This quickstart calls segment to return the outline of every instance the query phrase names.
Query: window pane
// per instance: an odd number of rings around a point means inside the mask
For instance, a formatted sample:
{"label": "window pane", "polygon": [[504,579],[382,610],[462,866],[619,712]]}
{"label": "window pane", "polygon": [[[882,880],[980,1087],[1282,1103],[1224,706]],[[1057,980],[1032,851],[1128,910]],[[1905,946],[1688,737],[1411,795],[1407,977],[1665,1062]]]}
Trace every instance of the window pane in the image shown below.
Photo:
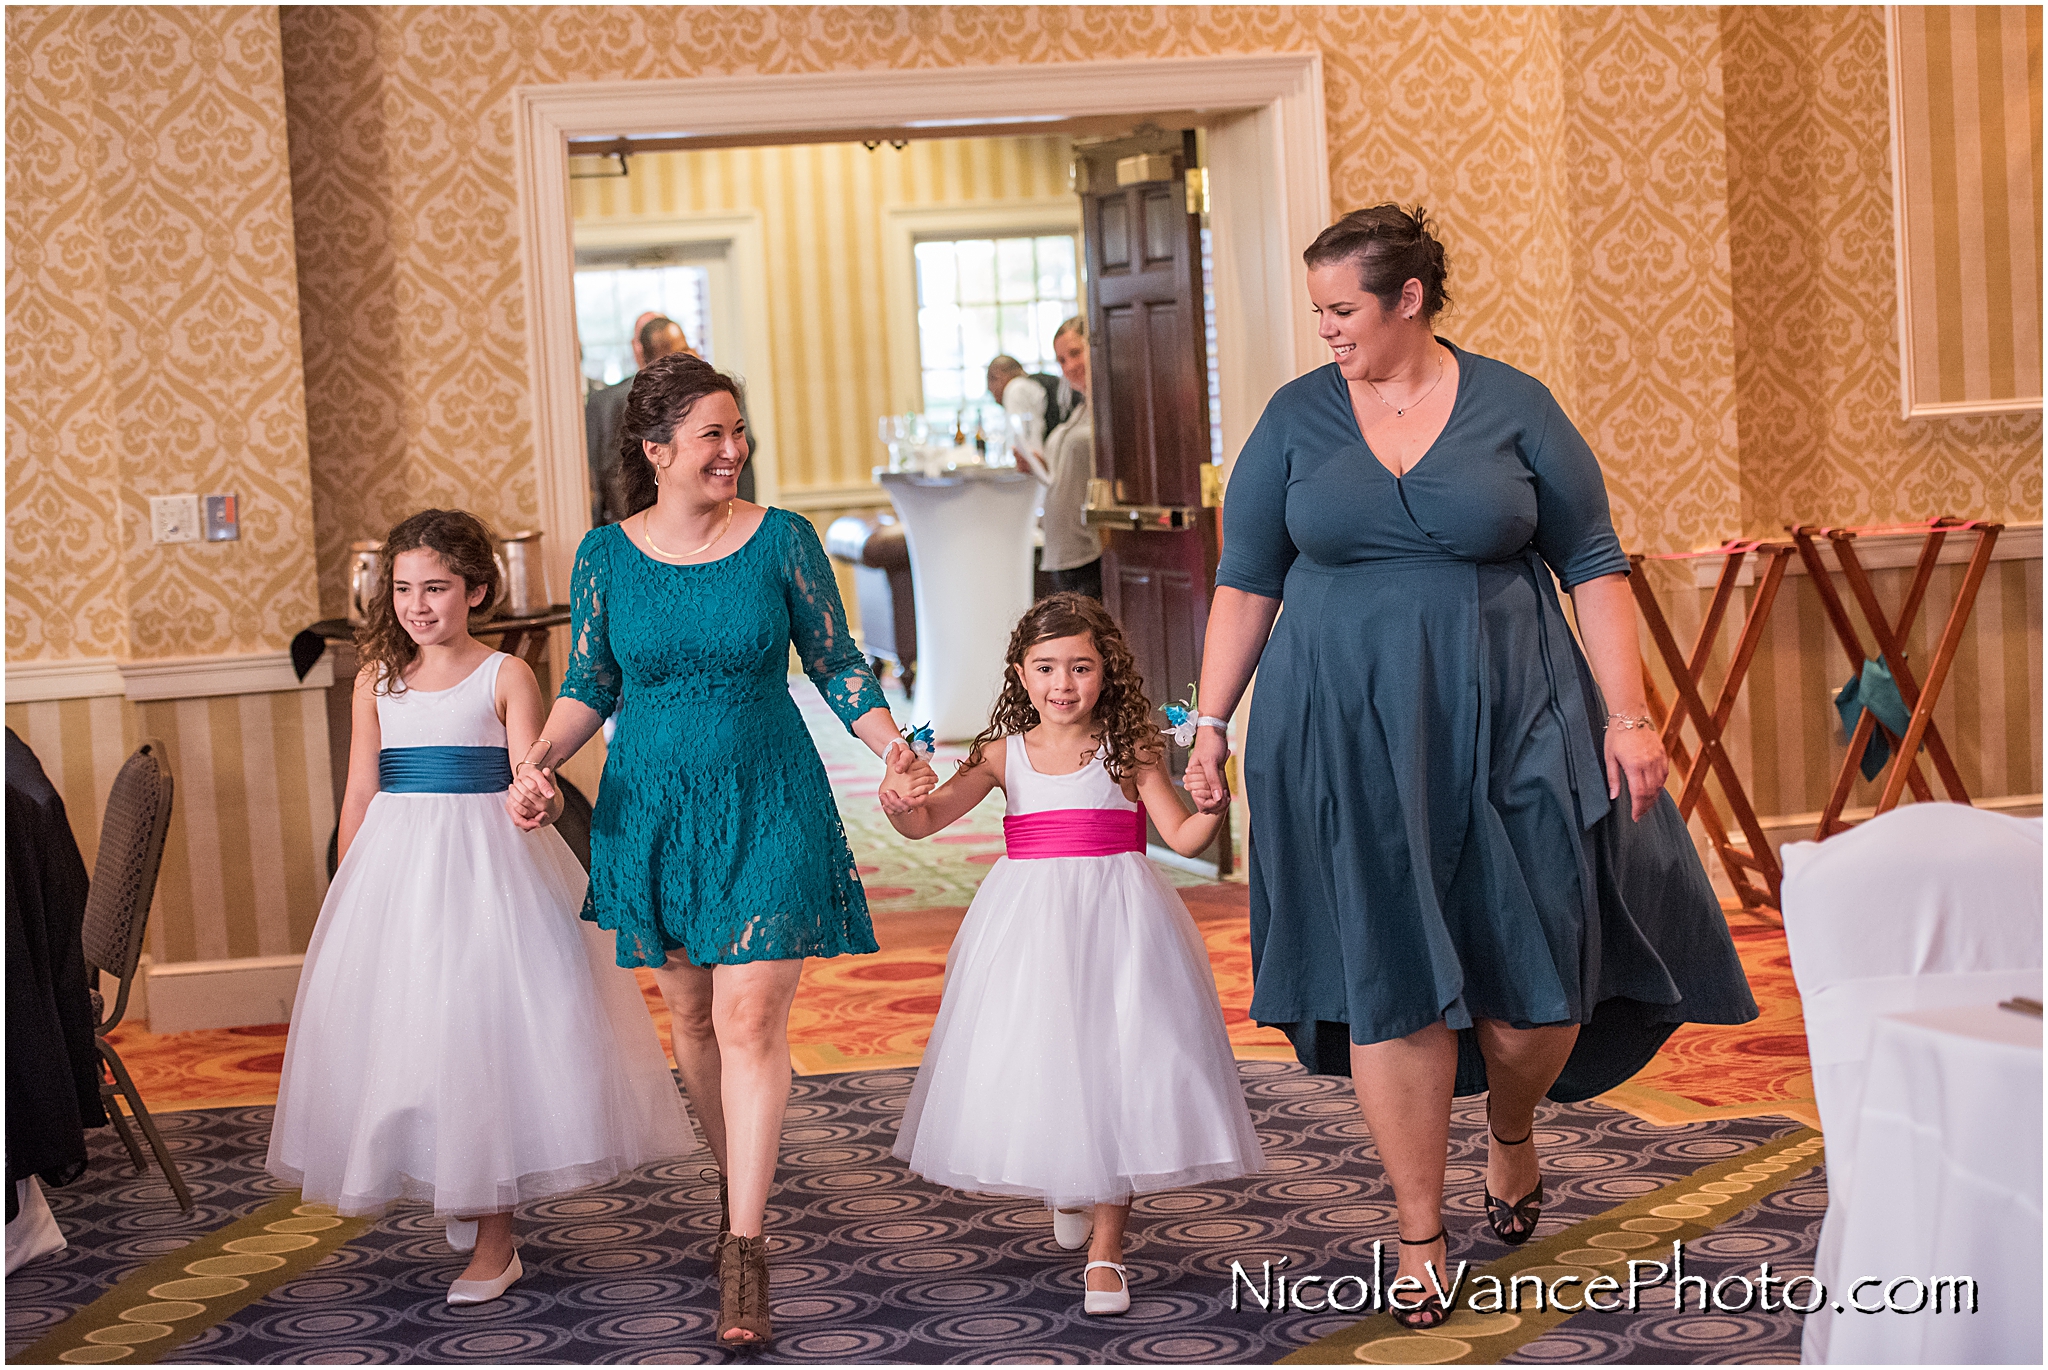
{"label": "window pane", "polygon": [[1006,303],[1028,303],[1035,294],[1035,278],[1033,241],[1026,238],[1011,238],[996,241],[999,299]]}
{"label": "window pane", "polygon": [[959,303],[966,304],[993,303],[996,299],[995,241],[985,240],[964,240],[956,244],[959,276]]}
{"label": "window pane", "polygon": [[924,242],[916,244],[914,248],[918,280],[918,302],[921,306],[941,303],[950,304],[957,299],[957,279],[954,244],[947,242]]}
{"label": "window pane", "polygon": [[1038,272],[1038,293],[1041,298],[1077,299],[1075,259],[1075,239],[1067,235],[1041,237],[1035,240]]}
{"label": "window pane", "polygon": [[959,310],[950,304],[927,306],[919,311],[919,342],[922,365],[929,368],[943,367],[958,368],[965,364],[961,350]]}
{"label": "window pane", "polygon": [[[1029,372],[1055,373],[1051,337],[1061,321],[1079,312],[1077,246],[1071,233],[921,242],[913,248],[919,295],[919,341],[925,412],[939,439],[947,439],[962,411],[993,403],[986,390],[985,365],[999,352],[1015,356]],[[967,414],[967,429],[972,432],[975,415]]]}
{"label": "window pane", "polygon": [[985,388],[985,379],[982,375],[988,363],[1001,351],[996,307],[992,305],[964,306],[959,310],[961,325],[961,367],[975,371],[977,382],[968,393],[977,393]]}
{"label": "window pane", "polygon": [[1000,325],[1001,350],[1019,360],[1029,372],[1037,370],[1041,349],[1036,333],[1033,311],[1029,305],[1010,305],[1002,307]]}

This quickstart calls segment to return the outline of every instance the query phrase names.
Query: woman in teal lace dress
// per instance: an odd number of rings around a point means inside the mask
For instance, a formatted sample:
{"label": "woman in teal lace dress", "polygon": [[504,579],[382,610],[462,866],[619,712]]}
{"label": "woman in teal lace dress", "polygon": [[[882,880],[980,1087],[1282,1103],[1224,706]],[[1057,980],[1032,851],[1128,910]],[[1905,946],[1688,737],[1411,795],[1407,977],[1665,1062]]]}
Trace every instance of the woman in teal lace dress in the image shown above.
{"label": "woman in teal lace dress", "polygon": [[785,1027],[804,958],[876,951],[868,910],[824,769],[787,687],[789,648],[842,722],[888,762],[881,802],[897,813],[920,802],[934,780],[928,764],[904,747],[879,689],[852,637],[829,564],[811,525],[802,517],[738,500],[736,481],[747,451],[734,383],[697,357],[675,353],[643,368],[630,394],[622,425],[621,492],[631,517],[587,534],[577,555],[572,587],[572,654],[557,702],[507,801],[522,827],[547,821],[554,771],[616,711],[617,724],[593,816],[591,884],[583,916],[616,934],[619,965],[653,967],[671,1011],[677,1064],[729,1196],[718,1246],[721,1304],[718,1338],[731,1345],[762,1345],[770,1339],[763,1219],[791,1077]]}

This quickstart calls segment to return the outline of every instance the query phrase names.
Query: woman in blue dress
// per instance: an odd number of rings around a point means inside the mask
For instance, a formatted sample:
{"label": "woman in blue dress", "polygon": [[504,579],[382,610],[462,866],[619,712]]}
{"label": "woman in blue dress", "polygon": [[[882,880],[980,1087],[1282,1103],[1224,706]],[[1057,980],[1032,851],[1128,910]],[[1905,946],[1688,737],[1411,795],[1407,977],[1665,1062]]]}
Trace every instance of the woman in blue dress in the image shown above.
{"label": "woman in blue dress", "polygon": [[896,813],[920,803],[935,781],[929,765],[906,746],[850,631],[828,560],[808,520],[736,497],[748,447],[735,383],[696,356],[677,352],[647,365],[636,378],[622,419],[620,486],[627,519],[589,532],[579,548],[572,581],[572,653],[559,696],[507,802],[522,827],[545,821],[555,768],[582,747],[616,709],[617,724],[592,819],[590,890],[583,916],[616,933],[619,965],[653,967],[671,1011],[677,1066],[721,1175],[720,1342],[757,1349],[771,1340],[763,1221],[790,1083],[786,1023],[804,959],[876,951],[868,910],[824,769],[787,686],[789,648],[843,723],[887,762],[882,804]]}
{"label": "woman in blue dress", "polygon": [[[1757,1013],[1716,899],[1664,783],[1668,764],[1644,698],[1633,605],[1598,463],[1548,390],[1531,376],[1437,338],[1431,321],[1444,302],[1445,255],[1421,215],[1385,205],[1347,215],[1306,250],[1309,293],[1335,360],[1277,391],[1236,462],[1225,503],[1223,551],[1198,697],[1205,714],[1187,778],[1198,803],[1222,804],[1228,718],[1258,668],[1244,771],[1251,811],[1252,1018],[1285,1029],[1309,1070],[1349,1074],[1396,1196],[1404,1325],[1432,1327],[1448,1316],[1426,1278],[1444,1270],[1443,1189],[1451,1098],[1488,1090],[1487,1215],[1499,1240],[1518,1245],[1533,1233],[1544,1200],[1532,1128],[1539,1099],[1584,1100],[1632,1076],[1681,1022],[1740,1023]],[[1573,598],[1578,641],[1563,617],[1552,575]]]}

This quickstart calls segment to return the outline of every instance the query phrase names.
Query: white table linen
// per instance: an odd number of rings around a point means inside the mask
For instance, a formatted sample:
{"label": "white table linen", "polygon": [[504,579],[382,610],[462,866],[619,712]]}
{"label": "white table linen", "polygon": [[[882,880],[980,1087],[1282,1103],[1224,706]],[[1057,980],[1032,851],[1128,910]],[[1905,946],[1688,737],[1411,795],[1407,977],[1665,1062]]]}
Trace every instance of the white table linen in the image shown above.
{"label": "white table linen", "polygon": [[[1845,1271],[1841,1249],[1848,1196],[1856,1180],[1865,1089],[1875,1022],[1887,1014],[1949,1006],[1986,1006],[2017,994],[2041,996],[2042,823],[1951,804],[1912,804],[1821,843],[1794,843],[1784,847],[1783,912],[1814,1073],[1814,1091],[1827,1143],[1829,1206],[1816,1257],[1815,1276],[1834,1292]],[[1829,1339],[1841,1320],[1823,1311],[1806,1320],[1802,1359],[1810,1363],[1837,1360]]]}
{"label": "white table linen", "polygon": [[1001,683],[1009,637],[1016,623],[1032,603],[1032,553],[1040,484],[1029,475],[1010,468],[963,468],[939,477],[880,471],[875,478],[886,489],[904,524],[917,611],[917,675],[909,722],[931,724],[939,741],[964,741],[984,729]]}
{"label": "white table linen", "polygon": [[[1842,1226],[1837,1268],[1827,1284],[1829,1309],[1808,1318],[1808,1326],[1831,1322],[1826,1349],[1829,1363],[1939,1364],[2040,1363],[2042,1352],[2042,1019],[1986,1005],[1917,1011],[1880,1018],[1873,1026],[1855,1172],[1840,1210],[1828,1216]],[[1936,1312],[1932,1281],[1961,1276],[1975,1278],[1977,1312],[1955,1311],[1955,1294]],[[1859,1312],[1850,1304],[1911,1308],[1924,1293],[1928,1306],[1918,1311]],[[1882,1283],[1854,1288],[1865,1277],[1880,1277]]]}

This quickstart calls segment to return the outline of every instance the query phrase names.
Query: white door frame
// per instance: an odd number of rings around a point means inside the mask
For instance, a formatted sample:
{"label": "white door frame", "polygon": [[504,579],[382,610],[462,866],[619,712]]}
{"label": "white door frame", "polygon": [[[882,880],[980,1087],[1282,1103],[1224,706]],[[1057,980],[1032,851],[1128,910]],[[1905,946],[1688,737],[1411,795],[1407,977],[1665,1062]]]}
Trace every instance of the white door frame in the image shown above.
{"label": "white door frame", "polygon": [[556,84],[514,90],[515,180],[539,516],[554,584],[567,587],[575,547],[588,526],[587,476],[573,296],[573,244],[566,143],[573,138],[677,133],[728,139],[757,134],[760,144],[812,140],[835,131],[871,137],[877,128],[968,137],[985,125],[1058,124],[1070,119],[1187,110],[1196,92],[1208,117],[1225,451],[1235,453],[1274,388],[1325,359],[1305,299],[1299,252],[1329,220],[1329,174],[1320,53],[1237,56]]}

